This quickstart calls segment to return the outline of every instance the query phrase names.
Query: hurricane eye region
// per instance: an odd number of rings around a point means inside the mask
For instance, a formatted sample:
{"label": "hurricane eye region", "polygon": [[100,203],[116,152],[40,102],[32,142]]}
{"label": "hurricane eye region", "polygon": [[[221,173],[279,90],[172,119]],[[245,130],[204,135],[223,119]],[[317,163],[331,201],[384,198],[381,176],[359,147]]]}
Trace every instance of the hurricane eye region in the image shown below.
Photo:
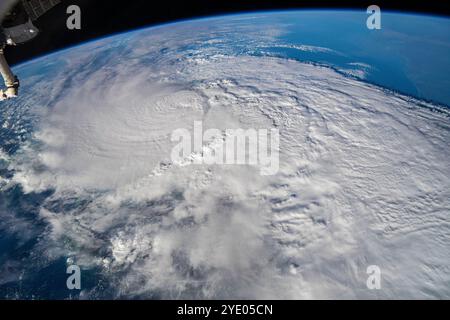
{"label": "hurricane eye region", "polygon": [[[51,299],[80,298],[222,299],[450,298],[450,134],[449,89],[450,20],[442,18],[388,13],[383,19],[382,30],[367,30],[364,12],[303,11],[254,13],[180,22],[112,36],[49,55],[15,67],[22,80],[23,93],[17,99],[3,102],[0,108],[0,298]],[[262,175],[259,167],[246,164],[195,163],[202,153],[187,153],[178,161],[173,161],[173,132],[181,128],[190,132],[199,121],[205,129],[277,130],[279,134],[278,167],[274,174]],[[82,290],[70,291],[66,286],[66,267],[74,264],[82,268]],[[369,265],[381,269],[381,287],[372,291],[367,284]],[[205,140],[202,151],[214,149],[218,139]]]}

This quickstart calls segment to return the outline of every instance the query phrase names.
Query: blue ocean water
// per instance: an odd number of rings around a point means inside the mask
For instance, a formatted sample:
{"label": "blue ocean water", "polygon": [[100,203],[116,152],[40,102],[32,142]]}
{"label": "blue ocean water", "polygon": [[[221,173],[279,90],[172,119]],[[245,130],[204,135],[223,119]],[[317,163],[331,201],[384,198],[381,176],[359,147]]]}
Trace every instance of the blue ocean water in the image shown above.
{"label": "blue ocean water", "polygon": [[[255,39],[253,48],[246,43],[238,46],[239,39],[229,38],[223,33],[224,42],[223,49],[238,54],[273,55],[301,61],[322,64],[333,67],[340,72],[363,71],[363,80],[419,98],[450,106],[450,19],[428,16],[382,13],[382,30],[369,30],[366,26],[367,13],[363,12],[335,11],[293,11],[229,16],[198,20],[198,23],[215,25],[225,30],[239,24],[267,30],[273,29],[275,41],[259,43],[259,39]],[[2,275],[0,298],[69,298],[80,293],[70,291],[60,284],[66,281],[66,257],[49,262],[36,263],[35,247],[40,234],[44,233],[47,226],[39,217],[39,208],[52,191],[24,194],[19,185],[6,191],[0,190],[0,212],[14,218],[0,220],[0,268]],[[39,58],[17,68],[19,76],[25,80],[23,90],[27,89],[27,79],[32,79],[38,74],[50,77],[64,63],[56,58],[55,63],[40,64]],[[24,119],[24,133],[20,135],[6,128],[0,128],[0,140],[2,151],[13,156],[32,130],[28,120]],[[94,288],[99,291],[96,297],[113,297],[113,293],[107,291],[108,284],[102,277],[100,270],[83,270],[83,288],[88,291]],[[12,222],[29,226],[30,234],[25,236],[14,233]],[[0,176],[7,178],[12,174],[0,158]],[[126,51],[127,37],[133,33],[117,36]],[[100,55],[88,68],[101,64],[105,57]],[[112,55],[121,54],[114,48],[106,53]],[[13,280],[20,277],[21,281],[8,281],[8,274]],[[64,85],[77,85],[75,81],[69,81]],[[192,44],[192,49],[198,50],[198,44]],[[161,47],[161,54],[166,54],[166,49]],[[57,54],[64,55],[72,49]],[[297,46],[306,46],[300,51]],[[188,27],[190,22],[182,22]],[[82,45],[76,50],[84,50]],[[42,269],[34,269],[41,264]],[[28,269],[27,263],[33,261]],[[138,32],[147,32],[149,28]]]}
{"label": "blue ocean water", "polygon": [[342,70],[356,70],[362,66],[365,72],[364,80],[409,95],[422,99],[450,106],[450,19],[441,17],[382,12],[381,18],[382,28],[378,30],[369,30],[366,25],[367,12],[347,11],[304,11],[302,12],[286,12],[267,16],[267,20],[256,21],[261,24],[261,28],[267,28],[271,21],[273,25],[287,25],[288,32],[278,37],[281,41],[290,44],[315,46],[332,50],[327,52],[313,51],[303,51],[292,48],[271,47],[265,50],[283,57],[289,58],[332,66]]}

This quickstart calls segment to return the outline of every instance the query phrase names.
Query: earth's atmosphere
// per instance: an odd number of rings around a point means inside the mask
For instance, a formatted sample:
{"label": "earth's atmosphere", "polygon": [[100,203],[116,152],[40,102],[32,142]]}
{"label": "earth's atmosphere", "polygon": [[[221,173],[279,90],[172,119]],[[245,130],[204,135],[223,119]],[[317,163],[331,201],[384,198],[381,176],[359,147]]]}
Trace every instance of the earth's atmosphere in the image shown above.
{"label": "earth's atmosphere", "polygon": [[[22,82],[20,97],[0,104],[0,297],[33,299],[172,298],[273,298],[277,299],[350,298],[450,298],[450,89],[450,19],[389,13],[382,15],[382,30],[367,30],[365,12],[304,11],[237,15],[181,22],[117,35],[46,56],[14,68]],[[263,176],[257,167],[237,165],[189,165],[190,156],[182,167],[171,162],[171,133],[178,128],[191,129],[197,119],[207,128],[277,128],[280,133],[280,169],[276,175]],[[69,291],[66,286],[66,265],[77,264],[82,268],[82,290]],[[369,290],[366,285],[368,265],[380,266],[381,290]]]}

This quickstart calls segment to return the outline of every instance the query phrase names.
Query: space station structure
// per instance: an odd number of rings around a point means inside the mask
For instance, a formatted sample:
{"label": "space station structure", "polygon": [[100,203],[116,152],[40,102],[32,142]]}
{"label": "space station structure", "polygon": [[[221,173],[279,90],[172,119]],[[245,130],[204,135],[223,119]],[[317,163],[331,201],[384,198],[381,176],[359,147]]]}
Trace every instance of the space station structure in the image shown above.
{"label": "space station structure", "polygon": [[6,0],[0,8],[0,67],[0,72],[4,80],[5,88],[0,90],[0,101],[18,96],[19,80],[13,73],[4,55],[4,50],[7,45],[16,46],[34,39],[38,34],[40,30],[32,23],[61,2],[61,0],[26,0],[16,1]]}
{"label": "space station structure", "polygon": [[30,19],[30,20],[34,21],[36,20],[48,11],[61,2],[61,0],[22,0],[23,5]]}

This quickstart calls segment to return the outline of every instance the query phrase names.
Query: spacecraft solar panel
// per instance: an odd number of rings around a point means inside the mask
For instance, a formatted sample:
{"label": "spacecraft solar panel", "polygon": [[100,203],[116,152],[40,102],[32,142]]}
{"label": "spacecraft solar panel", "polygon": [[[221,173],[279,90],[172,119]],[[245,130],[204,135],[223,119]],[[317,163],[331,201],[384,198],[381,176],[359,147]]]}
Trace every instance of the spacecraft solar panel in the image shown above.
{"label": "spacecraft solar panel", "polygon": [[37,19],[48,11],[55,6],[61,2],[61,0],[22,0],[22,2],[31,20],[33,20],[33,21]]}

